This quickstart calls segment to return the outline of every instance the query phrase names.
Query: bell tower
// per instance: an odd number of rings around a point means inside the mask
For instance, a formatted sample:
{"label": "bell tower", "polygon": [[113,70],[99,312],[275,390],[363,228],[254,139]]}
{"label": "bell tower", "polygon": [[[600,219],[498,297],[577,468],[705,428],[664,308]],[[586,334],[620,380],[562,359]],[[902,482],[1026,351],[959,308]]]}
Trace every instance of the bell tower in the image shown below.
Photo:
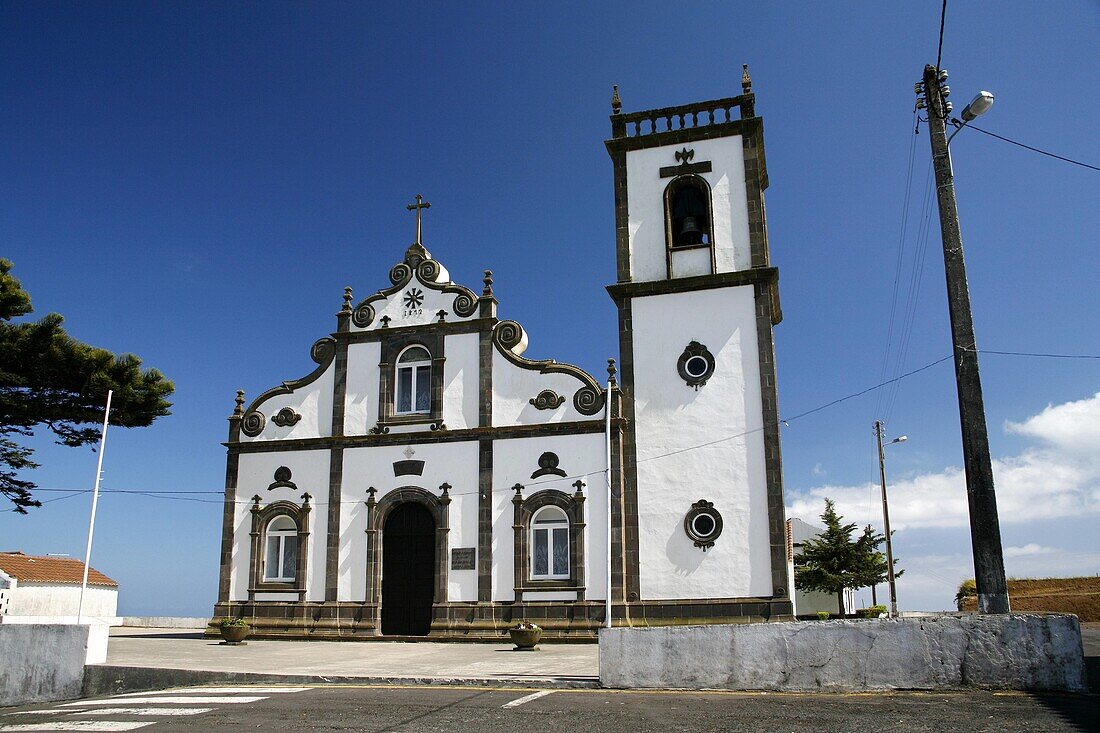
{"label": "bell tower", "polygon": [[613,593],[626,619],[692,618],[714,623],[788,617],[791,613],[787,567],[775,365],[772,329],[781,319],[777,271],[770,263],[763,193],[768,185],[761,118],[757,117],[748,66],[744,66],[740,96],[624,114],[617,86],[612,96],[611,137],[605,144],[614,168],[617,282],[607,288],[618,309],[623,427],[617,461],[619,496],[612,509]]}

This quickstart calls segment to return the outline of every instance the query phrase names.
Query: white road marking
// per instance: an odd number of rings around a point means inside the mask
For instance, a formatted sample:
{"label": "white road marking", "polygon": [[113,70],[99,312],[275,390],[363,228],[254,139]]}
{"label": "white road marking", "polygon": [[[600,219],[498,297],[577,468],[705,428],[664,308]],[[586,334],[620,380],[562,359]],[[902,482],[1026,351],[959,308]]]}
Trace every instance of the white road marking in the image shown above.
{"label": "white road marking", "polygon": [[[247,696],[225,697],[164,695],[155,697],[131,697],[123,699],[127,705],[142,704],[160,704],[164,703],[183,704],[191,703],[206,704],[248,703],[266,699],[268,698],[263,696]],[[85,707],[95,705],[116,705],[124,701],[117,698],[95,700],[87,700],[64,704],[64,706],[75,707]]]}
{"label": "white road marking", "polygon": [[503,705],[502,708],[514,708],[526,703],[553,693],[555,690],[542,690],[517,699]]}
{"label": "white road marking", "polygon": [[158,695],[205,694],[234,694],[238,693],[261,694],[268,694],[291,693],[303,691],[310,689],[306,687],[243,687],[208,687],[178,688],[167,690],[126,693],[112,696],[116,698],[139,697]]}
{"label": "white road marking", "polygon": [[17,712],[12,712],[4,714],[5,716],[22,715],[41,715],[65,713],[69,713],[74,712],[69,710],[55,709],[44,709],[42,710],[32,710]]}
{"label": "white road marking", "polygon": [[154,724],[155,721],[141,722],[95,721],[75,721],[49,722],[0,726],[0,732],[33,731],[97,731],[108,732],[133,730]]}
{"label": "white road marking", "polygon": [[143,708],[135,708],[119,707],[117,708],[104,708],[80,711],[64,711],[70,712],[74,715],[96,715],[100,716],[115,715],[127,715],[150,716],[158,715],[173,716],[182,716],[199,714],[209,712],[215,709],[210,707],[202,708],[159,708],[155,707]]}

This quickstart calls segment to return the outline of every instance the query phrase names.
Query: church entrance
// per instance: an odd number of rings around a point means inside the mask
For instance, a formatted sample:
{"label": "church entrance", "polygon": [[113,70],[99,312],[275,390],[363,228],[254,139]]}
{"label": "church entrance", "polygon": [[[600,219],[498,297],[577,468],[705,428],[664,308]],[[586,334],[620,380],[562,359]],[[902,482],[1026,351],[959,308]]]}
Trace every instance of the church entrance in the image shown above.
{"label": "church entrance", "polygon": [[414,502],[405,502],[397,506],[388,514],[383,529],[383,548],[381,630],[384,635],[427,635],[430,630],[435,582],[436,542],[436,525],[431,513],[424,505]]}

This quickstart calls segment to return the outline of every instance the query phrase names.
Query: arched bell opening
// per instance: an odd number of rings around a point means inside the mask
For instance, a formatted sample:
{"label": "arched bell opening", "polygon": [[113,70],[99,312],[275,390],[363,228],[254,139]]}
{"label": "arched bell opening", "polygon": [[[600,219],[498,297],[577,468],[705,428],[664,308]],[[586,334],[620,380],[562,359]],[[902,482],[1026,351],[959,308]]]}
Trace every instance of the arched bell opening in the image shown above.
{"label": "arched bell opening", "polygon": [[668,185],[665,192],[666,226],[667,240],[669,248],[677,248],[712,245],[713,239],[713,222],[710,187],[702,177],[693,174],[675,177]]}

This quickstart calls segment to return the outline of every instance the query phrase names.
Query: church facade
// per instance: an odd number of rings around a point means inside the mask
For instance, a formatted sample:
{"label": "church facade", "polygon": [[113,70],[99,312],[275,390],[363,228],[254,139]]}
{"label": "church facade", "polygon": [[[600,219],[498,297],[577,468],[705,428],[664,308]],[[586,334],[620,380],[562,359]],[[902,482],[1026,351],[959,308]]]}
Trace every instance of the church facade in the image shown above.
{"label": "church facade", "polygon": [[416,197],[417,235],[381,290],[357,302],[347,287],[333,332],[312,344],[313,372],[265,391],[246,405],[241,392],[230,419],[217,616],[245,617],[260,637],[339,638],[407,637],[497,639],[517,621],[534,621],[552,638],[593,639],[608,617],[613,625],[724,623],[790,618],[772,327],[780,321],[776,270],[769,261],[763,194],[768,184],[762,129],[746,68],[741,96],[637,113],[623,113],[616,89],[608,148],[614,171],[616,282],[607,289],[618,311],[620,353],[599,378],[573,365],[528,357],[526,332],[518,322],[499,318],[489,270],[478,292],[455,282],[421,242],[420,215],[429,205]]}

